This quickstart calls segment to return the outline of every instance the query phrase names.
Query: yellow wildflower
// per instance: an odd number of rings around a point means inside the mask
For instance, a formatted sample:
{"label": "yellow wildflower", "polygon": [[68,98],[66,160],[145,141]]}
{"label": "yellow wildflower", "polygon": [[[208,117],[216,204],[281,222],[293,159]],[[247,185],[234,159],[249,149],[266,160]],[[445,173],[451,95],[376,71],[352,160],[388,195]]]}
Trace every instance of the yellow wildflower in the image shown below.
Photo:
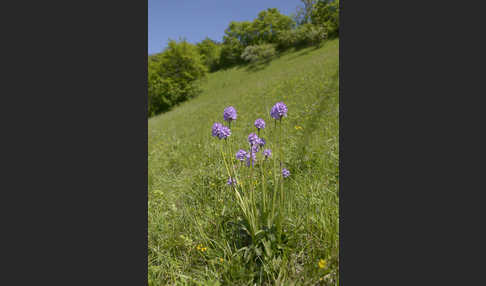
{"label": "yellow wildflower", "polygon": [[322,259],[320,259],[318,265],[320,269],[321,267],[321,269],[326,267],[327,263],[326,260]]}
{"label": "yellow wildflower", "polygon": [[201,244],[198,244],[196,248],[198,249],[196,250],[201,250],[201,246],[202,248]]}
{"label": "yellow wildflower", "polygon": [[220,262],[223,262],[225,260],[222,258],[220,258]]}

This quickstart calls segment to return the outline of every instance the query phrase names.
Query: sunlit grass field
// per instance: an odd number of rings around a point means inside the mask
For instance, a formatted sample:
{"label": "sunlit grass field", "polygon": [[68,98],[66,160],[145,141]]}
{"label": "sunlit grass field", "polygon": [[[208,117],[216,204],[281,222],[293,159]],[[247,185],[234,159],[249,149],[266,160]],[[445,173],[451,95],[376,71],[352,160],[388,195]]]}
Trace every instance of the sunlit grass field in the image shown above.
{"label": "sunlit grass field", "polygon": [[[203,83],[203,93],[168,112],[149,119],[148,126],[148,285],[337,285],[339,281],[339,58],[339,39],[324,42],[322,47],[286,52],[266,65],[253,68],[242,66],[209,74]],[[228,178],[220,153],[221,141],[210,135],[213,122],[223,122],[223,109],[231,105],[237,109],[238,118],[231,126],[231,140],[242,148],[246,147],[248,133],[256,131],[252,122],[261,117],[268,123],[262,137],[273,138],[274,121],[270,116],[270,109],[277,101],[282,101],[288,106],[288,116],[282,120],[284,165],[292,173],[284,185],[287,191],[284,227],[290,238],[282,255],[268,262],[246,261],[234,228],[241,214],[231,189],[226,183]]]}

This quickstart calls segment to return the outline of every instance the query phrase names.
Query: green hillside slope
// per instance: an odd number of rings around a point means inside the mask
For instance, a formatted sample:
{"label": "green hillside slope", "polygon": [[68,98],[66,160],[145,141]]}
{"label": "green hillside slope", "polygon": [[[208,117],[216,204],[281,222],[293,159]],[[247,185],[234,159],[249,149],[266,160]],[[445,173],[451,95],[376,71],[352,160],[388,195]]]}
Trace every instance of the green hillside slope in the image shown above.
{"label": "green hillside slope", "polygon": [[[148,126],[148,146],[149,230],[148,245],[149,285],[246,285],[250,282],[274,285],[282,282],[300,285],[336,285],[338,279],[339,235],[339,202],[338,198],[339,168],[339,39],[326,42],[320,49],[310,48],[284,54],[265,66],[256,68],[238,67],[209,74],[203,85],[204,92],[199,96],[184,103],[168,112],[149,119]],[[213,122],[223,122],[223,109],[231,105],[235,107],[239,117],[233,125],[231,139],[245,147],[247,135],[254,131],[253,122],[261,116],[267,123],[268,138],[272,138],[274,123],[269,114],[271,108],[277,101],[282,101],[288,106],[288,117],[283,120],[284,140],[283,148],[285,166],[292,172],[286,186],[291,195],[288,199],[289,210],[286,215],[287,225],[294,231],[283,261],[273,261],[274,266],[245,262],[243,252],[237,252],[236,239],[229,231],[231,223],[238,215],[238,209],[226,182],[228,178],[221,161],[219,140],[210,135]],[[320,258],[325,260],[325,267],[319,267]],[[199,246],[206,247],[205,251],[201,251]],[[267,267],[278,270],[271,272]]]}

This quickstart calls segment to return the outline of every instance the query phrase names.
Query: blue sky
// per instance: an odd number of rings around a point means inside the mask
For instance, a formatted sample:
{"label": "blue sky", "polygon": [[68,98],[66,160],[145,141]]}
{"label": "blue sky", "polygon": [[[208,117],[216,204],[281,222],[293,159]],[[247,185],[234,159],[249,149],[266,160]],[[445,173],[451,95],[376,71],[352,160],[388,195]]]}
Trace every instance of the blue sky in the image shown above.
{"label": "blue sky", "polygon": [[250,21],[257,17],[259,11],[269,8],[277,8],[282,14],[289,15],[296,11],[296,7],[301,5],[300,0],[148,0],[148,53],[151,54],[161,52],[167,44],[169,38],[177,40],[181,37],[185,37],[189,42],[194,43],[202,40],[207,36],[214,40],[221,41],[225,30],[231,21]]}

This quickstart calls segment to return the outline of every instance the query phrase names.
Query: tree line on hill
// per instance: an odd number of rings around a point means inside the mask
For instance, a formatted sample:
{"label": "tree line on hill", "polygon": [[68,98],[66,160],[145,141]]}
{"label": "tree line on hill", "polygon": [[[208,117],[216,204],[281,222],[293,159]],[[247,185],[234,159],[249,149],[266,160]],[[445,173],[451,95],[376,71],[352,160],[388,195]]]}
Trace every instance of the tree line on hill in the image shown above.
{"label": "tree line on hill", "polygon": [[208,73],[242,64],[268,61],[276,54],[293,47],[317,46],[326,39],[334,38],[339,36],[339,0],[300,0],[304,6],[298,7],[296,12],[292,17],[281,14],[276,8],[270,8],[259,13],[256,19],[252,21],[231,22],[225,32],[222,43],[208,38],[194,45],[184,40],[180,41],[170,40],[163,52],[148,57],[148,115],[152,116],[168,110],[175,105],[188,99],[197,96],[201,91],[199,80]]}

